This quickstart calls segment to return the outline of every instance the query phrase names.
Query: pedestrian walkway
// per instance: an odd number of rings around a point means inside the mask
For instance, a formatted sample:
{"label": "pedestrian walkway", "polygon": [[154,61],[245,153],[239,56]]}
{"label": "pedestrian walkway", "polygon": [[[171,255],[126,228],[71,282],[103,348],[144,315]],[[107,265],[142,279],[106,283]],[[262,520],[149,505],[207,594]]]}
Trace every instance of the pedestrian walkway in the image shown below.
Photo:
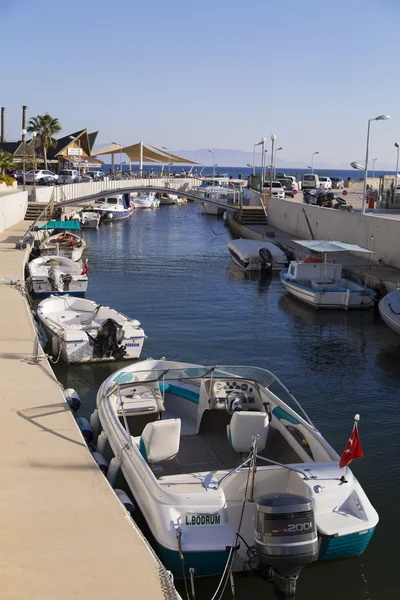
{"label": "pedestrian walkway", "polygon": [[[170,598],[177,597],[162,567],[152,553],[92,458],[61,392],[60,388],[46,360],[34,365],[31,361],[35,335],[27,302],[18,289],[8,285],[0,285],[0,369],[2,376],[0,396],[0,532],[0,595],[2,600],[70,600],[81,597],[87,600],[129,600]],[[30,223],[22,222],[0,234],[0,277],[23,280],[25,251],[15,250],[15,243],[21,238]]]}

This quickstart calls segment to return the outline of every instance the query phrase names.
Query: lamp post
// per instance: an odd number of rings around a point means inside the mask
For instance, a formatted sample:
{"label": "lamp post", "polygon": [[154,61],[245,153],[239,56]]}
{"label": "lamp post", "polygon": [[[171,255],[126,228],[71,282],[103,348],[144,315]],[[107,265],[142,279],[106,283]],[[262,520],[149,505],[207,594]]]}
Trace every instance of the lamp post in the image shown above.
{"label": "lamp post", "polygon": [[274,172],[273,176],[275,179],[276,173],[276,153],[279,151],[283,150],[283,147],[281,147],[275,150],[274,161]]}
{"label": "lamp post", "polygon": [[378,117],[374,118],[368,120],[367,136],[366,149],[366,154],[364,170],[364,183],[363,190],[362,207],[361,214],[365,214],[366,204],[366,191],[367,187],[368,169],[369,144],[370,138],[370,127],[371,121],[389,120],[390,116],[385,114],[383,115],[379,115]]}
{"label": "lamp post", "polygon": [[[81,171],[80,166],[81,168],[81,142],[79,137],[77,140],[78,142],[79,153],[78,156],[78,172],[80,176]],[[69,136],[71,140],[74,140],[75,142],[76,138],[73,136]]]}
{"label": "lamp post", "polygon": [[120,148],[120,170],[122,176],[122,148],[121,144],[120,144],[116,142],[112,142],[112,144],[118,145]]}
{"label": "lamp post", "polygon": [[313,165],[314,155],[320,154],[319,153],[319,151],[315,151],[317,152],[312,153],[311,170],[311,173],[313,173]]}
{"label": "lamp post", "polygon": [[27,130],[24,128],[21,133],[22,133],[23,153],[23,191],[27,190],[26,189],[26,178],[25,174],[26,164],[26,138]]}
{"label": "lamp post", "polygon": [[395,178],[394,195],[393,200],[395,200],[396,193],[398,180],[398,176],[399,158],[399,151],[400,147],[399,143],[396,142],[394,145],[397,149],[396,169]]}
{"label": "lamp post", "polygon": [[36,190],[36,142],[37,132],[33,131],[35,132],[32,132],[33,152],[33,189]]}
{"label": "lamp post", "polygon": [[168,151],[168,177],[170,180],[170,166],[171,162],[170,157],[170,151],[169,147],[162,146],[162,149],[164,149]]}
{"label": "lamp post", "polygon": [[372,176],[374,180],[375,177],[375,162],[377,159],[378,158],[374,158],[372,159],[373,165],[373,174]]}
{"label": "lamp post", "polygon": [[213,169],[212,175],[214,178],[215,174],[215,151],[214,151],[210,149],[209,148],[208,152],[212,153]]}
{"label": "lamp post", "polygon": [[261,189],[263,190],[264,183],[265,179],[265,148],[266,138],[262,136],[261,141]]}
{"label": "lamp post", "polygon": [[[257,146],[261,145],[263,143],[262,140],[261,141],[253,145],[253,174],[254,176],[256,171],[255,154],[256,150],[255,150]],[[264,139],[263,137],[262,139]]]}
{"label": "lamp post", "polygon": [[274,163],[274,158],[275,154],[274,149],[274,145],[276,140],[276,136],[272,133],[270,137],[271,141],[271,160],[270,179],[270,194],[268,195],[272,196],[272,185],[273,181]]}

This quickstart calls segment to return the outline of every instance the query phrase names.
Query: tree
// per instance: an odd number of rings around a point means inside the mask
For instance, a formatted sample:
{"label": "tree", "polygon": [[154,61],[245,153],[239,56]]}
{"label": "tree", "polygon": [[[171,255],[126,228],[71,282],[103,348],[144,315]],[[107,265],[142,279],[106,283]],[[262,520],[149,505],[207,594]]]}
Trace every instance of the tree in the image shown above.
{"label": "tree", "polygon": [[50,147],[54,147],[57,142],[53,135],[57,133],[62,129],[58,119],[52,117],[47,112],[43,115],[39,115],[30,119],[27,129],[29,133],[36,132],[40,142],[45,169],[47,170],[47,152]]}
{"label": "tree", "polygon": [[2,150],[0,150],[0,173],[5,176],[6,171],[15,168],[15,164],[13,158],[13,156],[9,153]]}

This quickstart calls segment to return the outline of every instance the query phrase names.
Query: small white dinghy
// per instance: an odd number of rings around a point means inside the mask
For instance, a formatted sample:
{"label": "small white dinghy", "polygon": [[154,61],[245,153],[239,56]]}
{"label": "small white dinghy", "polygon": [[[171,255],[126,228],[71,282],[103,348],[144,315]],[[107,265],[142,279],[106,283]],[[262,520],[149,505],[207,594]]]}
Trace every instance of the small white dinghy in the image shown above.
{"label": "small white dinghy", "polygon": [[82,228],[89,229],[98,229],[100,222],[100,215],[93,211],[81,211],[79,214],[79,218]]}
{"label": "small white dinghy", "polygon": [[68,258],[61,256],[40,256],[28,263],[31,291],[37,296],[42,296],[52,294],[59,294],[82,295],[86,292],[88,284],[87,269],[87,264],[82,268],[79,264]]}
{"label": "small white dinghy", "polygon": [[288,263],[286,255],[280,248],[273,243],[247,239],[239,239],[226,243],[234,263],[247,271],[267,269],[277,270],[281,271]]}
{"label": "small white dinghy", "polygon": [[66,295],[61,297],[53,296],[41,301],[37,309],[37,315],[46,333],[54,355],[62,357],[67,363],[97,362],[115,360],[129,360],[139,358],[145,338],[145,334],[138,321],[130,318],[109,307],[100,305],[90,300]]}
{"label": "small white dinghy", "polygon": [[379,305],[379,311],[382,318],[387,325],[396,333],[400,335],[400,290],[396,290],[389,293],[380,300]]}
{"label": "small white dinghy", "polygon": [[135,209],[154,208],[158,208],[160,205],[160,199],[156,198],[155,192],[150,192],[148,193],[139,193],[134,199],[134,205]]}
{"label": "small white dinghy", "polygon": [[318,253],[324,254],[324,259],[314,256],[307,257],[303,260],[291,261],[288,268],[280,272],[280,278],[287,291],[300,300],[316,308],[351,309],[365,309],[373,307],[375,302],[375,291],[362,284],[346,278],[342,274],[342,265],[327,261],[327,254],[333,252],[351,251],[371,254],[371,250],[365,249],[357,245],[334,241],[311,240],[293,240],[298,244]]}
{"label": "small white dinghy", "polygon": [[42,256],[63,256],[71,259],[76,262],[81,258],[86,246],[86,242],[78,235],[71,230],[80,231],[80,224],[78,220],[72,220],[70,221],[50,221],[39,228],[39,230],[54,231],[51,235],[43,239],[39,246],[39,249]]}

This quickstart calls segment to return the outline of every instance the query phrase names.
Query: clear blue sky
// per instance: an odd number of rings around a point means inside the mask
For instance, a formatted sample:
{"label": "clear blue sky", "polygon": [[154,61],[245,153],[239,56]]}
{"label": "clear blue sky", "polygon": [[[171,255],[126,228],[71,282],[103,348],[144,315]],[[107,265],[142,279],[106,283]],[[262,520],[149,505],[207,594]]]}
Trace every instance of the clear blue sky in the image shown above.
{"label": "clear blue sky", "polygon": [[2,71],[0,78],[0,104],[7,107],[7,136],[9,140],[20,137],[20,110],[23,103],[29,107],[29,117],[47,111],[59,118],[65,134],[80,129],[99,130],[98,144],[115,141],[125,144],[141,140],[174,149],[229,148],[250,151],[262,135],[276,134],[285,160],[309,162],[310,153],[319,149],[321,160],[336,165],[362,159],[364,154],[367,119],[382,113],[391,114],[391,121],[372,123],[371,154],[379,159],[376,166],[395,163],[394,141],[400,138],[400,82],[397,63],[400,10],[400,0],[231,0],[154,0],[150,2],[131,0],[85,0],[78,3],[61,3],[48,0],[0,0],[0,11]]}

